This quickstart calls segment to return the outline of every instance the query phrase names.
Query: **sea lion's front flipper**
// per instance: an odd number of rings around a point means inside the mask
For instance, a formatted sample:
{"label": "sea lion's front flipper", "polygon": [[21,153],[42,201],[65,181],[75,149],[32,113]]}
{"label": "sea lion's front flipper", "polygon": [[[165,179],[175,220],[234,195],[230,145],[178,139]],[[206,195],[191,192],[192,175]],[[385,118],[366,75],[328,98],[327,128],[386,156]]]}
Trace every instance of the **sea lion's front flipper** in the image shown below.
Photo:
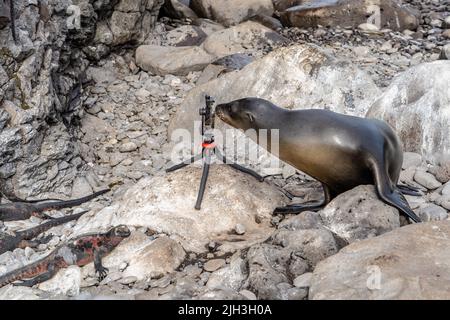
{"label": "sea lion's front flipper", "polygon": [[293,204],[283,207],[279,207],[274,210],[273,214],[298,214],[305,211],[317,211],[322,209],[331,201],[332,197],[330,190],[328,186],[322,183],[322,187],[324,192],[324,199],[323,201],[312,204]]}
{"label": "sea lion's front flipper", "polygon": [[383,169],[384,167],[380,166],[376,160],[371,160],[371,168],[374,176],[375,186],[380,197],[383,201],[391,205],[399,210],[404,214],[417,223],[422,221],[414,212],[410,207],[407,201],[401,192],[390,180],[387,174]]}

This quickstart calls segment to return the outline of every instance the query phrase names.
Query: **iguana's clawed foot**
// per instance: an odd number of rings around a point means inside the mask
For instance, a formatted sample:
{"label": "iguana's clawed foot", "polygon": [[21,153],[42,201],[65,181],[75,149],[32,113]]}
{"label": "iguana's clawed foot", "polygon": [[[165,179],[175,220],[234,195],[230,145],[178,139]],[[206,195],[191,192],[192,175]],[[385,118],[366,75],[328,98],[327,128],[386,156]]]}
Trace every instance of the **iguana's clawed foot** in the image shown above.
{"label": "iguana's clawed foot", "polygon": [[100,283],[103,279],[105,279],[109,270],[108,268],[101,266],[102,267],[97,267],[96,270],[96,274],[98,274],[98,279]]}

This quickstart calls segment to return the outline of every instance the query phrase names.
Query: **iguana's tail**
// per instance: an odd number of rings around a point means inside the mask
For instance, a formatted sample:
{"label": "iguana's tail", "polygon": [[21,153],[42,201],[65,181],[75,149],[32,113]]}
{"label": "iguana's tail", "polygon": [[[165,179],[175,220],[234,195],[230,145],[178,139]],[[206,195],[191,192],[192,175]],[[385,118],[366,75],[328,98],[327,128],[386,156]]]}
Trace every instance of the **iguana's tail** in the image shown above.
{"label": "iguana's tail", "polygon": [[110,191],[110,189],[106,189],[94,193],[90,195],[77,199],[70,200],[64,201],[53,202],[47,203],[49,202],[33,204],[37,212],[41,212],[45,210],[55,209],[68,208],[80,205],[81,204],[89,201],[97,197]]}
{"label": "iguana's tail", "polygon": [[76,220],[89,211],[87,210],[84,211],[79,213],[57,218],[52,219],[37,226],[23,231],[16,232],[16,235],[20,236],[23,240],[30,240],[36,237],[40,234],[54,227],[65,223],[71,221]]}

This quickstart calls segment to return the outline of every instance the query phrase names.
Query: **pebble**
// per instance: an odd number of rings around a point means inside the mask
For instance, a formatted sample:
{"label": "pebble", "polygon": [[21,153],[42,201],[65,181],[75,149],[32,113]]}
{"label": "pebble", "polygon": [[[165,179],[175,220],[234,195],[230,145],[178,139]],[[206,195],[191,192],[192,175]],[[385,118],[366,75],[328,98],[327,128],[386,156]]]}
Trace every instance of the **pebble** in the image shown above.
{"label": "pebble", "polygon": [[431,174],[422,170],[417,170],[414,176],[414,180],[421,185],[430,190],[433,190],[439,188],[442,184]]}
{"label": "pebble", "polygon": [[236,224],[235,228],[234,229],[236,233],[236,234],[241,235],[245,234],[246,230],[245,226],[241,224]]}
{"label": "pebble", "polygon": [[138,149],[138,146],[133,142],[128,142],[123,144],[122,144],[119,149],[120,152],[130,152],[134,151]]}
{"label": "pebble", "polygon": [[213,259],[206,262],[203,267],[204,270],[209,272],[213,272],[223,267],[226,263],[224,259]]}

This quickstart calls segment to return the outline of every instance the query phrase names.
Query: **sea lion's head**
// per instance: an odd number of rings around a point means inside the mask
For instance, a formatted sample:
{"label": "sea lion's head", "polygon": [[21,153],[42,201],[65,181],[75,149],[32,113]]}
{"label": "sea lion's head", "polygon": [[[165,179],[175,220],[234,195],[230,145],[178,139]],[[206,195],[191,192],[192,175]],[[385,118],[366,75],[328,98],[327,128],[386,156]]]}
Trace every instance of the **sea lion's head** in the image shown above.
{"label": "sea lion's head", "polygon": [[249,129],[267,129],[272,127],[271,123],[276,112],[281,109],[270,102],[263,99],[250,97],[232,101],[228,103],[218,105],[216,108],[216,115],[224,122],[238,129],[241,129],[245,131]]}

